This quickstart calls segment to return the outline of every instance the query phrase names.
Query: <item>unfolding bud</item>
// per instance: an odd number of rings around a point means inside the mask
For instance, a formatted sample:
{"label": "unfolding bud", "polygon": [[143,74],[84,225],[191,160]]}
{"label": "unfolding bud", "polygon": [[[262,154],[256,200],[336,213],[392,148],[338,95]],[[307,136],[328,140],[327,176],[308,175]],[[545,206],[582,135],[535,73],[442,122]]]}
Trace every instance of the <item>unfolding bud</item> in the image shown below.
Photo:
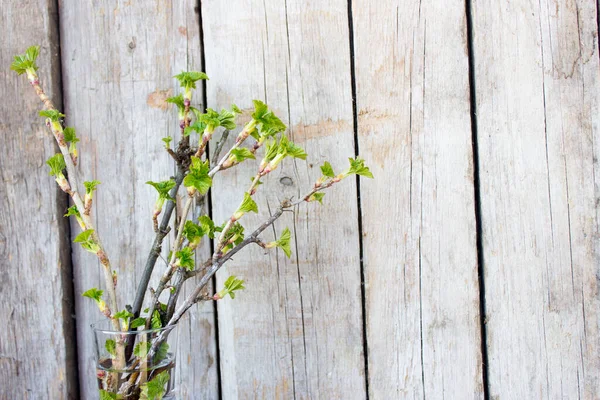
{"label": "unfolding bud", "polygon": [[60,188],[65,192],[70,194],[71,192],[71,188],[67,180],[64,176],[65,175],[60,174],[55,179]]}
{"label": "unfolding bud", "polygon": [[106,315],[105,316],[110,318],[111,314],[111,312],[108,306],[104,300],[100,299],[97,303],[100,310],[102,314]]}
{"label": "unfolding bud", "polygon": [[114,288],[115,286],[116,288],[118,279],[116,271],[113,270],[112,273],[112,277]]}

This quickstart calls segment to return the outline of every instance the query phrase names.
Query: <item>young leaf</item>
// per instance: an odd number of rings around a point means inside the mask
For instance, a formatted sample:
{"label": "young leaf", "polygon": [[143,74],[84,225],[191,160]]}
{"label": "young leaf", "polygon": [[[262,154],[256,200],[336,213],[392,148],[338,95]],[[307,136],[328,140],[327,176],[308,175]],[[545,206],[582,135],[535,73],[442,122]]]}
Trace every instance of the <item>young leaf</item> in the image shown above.
{"label": "young leaf", "polygon": [[131,320],[130,327],[133,329],[135,329],[141,326],[144,326],[146,321],[145,318],[141,317],[137,318],[132,321]]}
{"label": "young leaf", "polygon": [[159,347],[156,352],[154,359],[154,362],[157,363],[164,359],[167,355],[168,353],[169,347],[168,343],[164,342],[159,346]]}
{"label": "young leaf", "polygon": [[165,387],[169,381],[170,376],[168,371],[163,371],[157,375],[150,381],[141,385],[141,392],[140,399],[145,400],[161,400],[165,393]]}
{"label": "young leaf", "polygon": [[82,296],[92,299],[98,302],[100,301],[103,294],[103,291],[96,288],[92,288],[82,293]]}
{"label": "young leaf", "polygon": [[202,72],[196,72],[182,72],[179,74],[174,76],[180,83],[181,87],[188,89],[196,89],[196,82],[199,80],[209,80],[208,76]]}
{"label": "young leaf", "polygon": [[202,231],[210,237],[208,238],[214,239],[216,230],[214,222],[207,215],[203,215],[198,218]]}
{"label": "young leaf", "polygon": [[237,147],[239,148],[232,149],[231,152],[231,157],[234,161],[239,163],[242,162],[247,159],[255,159],[255,155],[248,149],[247,148],[243,148]]}
{"label": "young leaf", "polygon": [[231,130],[232,130],[236,128],[235,120],[235,116],[234,112],[228,111],[229,110],[222,109],[218,116],[220,126],[221,126],[226,129]]}
{"label": "young leaf", "polygon": [[152,329],[158,329],[162,328],[162,322],[160,317],[160,313],[156,310],[155,310],[152,316],[151,321],[151,325]]}
{"label": "young leaf", "polygon": [[170,136],[166,136],[168,137],[162,138],[162,140],[165,144],[166,149],[167,148],[170,148],[170,144],[172,141],[172,137]]}
{"label": "young leaf", "polygon": [[76,136],[75,129],[72,127],[65,127],[63,131],[64,138],[66,142],[75,143],[79,142],[80,141]]}
{"label": "young leaf", "polygon": [[60,153],[58,153],[46,160],[46,164],[50,167],[50,171],[49,174],[53,176],[58,177],[63,176],[62,172],[66,167],[66,166],[63,155]]}
{"label": "young leaf", "polygon": [[116,356],[116,344],[115,340],[111,339],[107,339],[105,343],[105,348],[108,353],[112,356]]}
{"label": "young leaf", "polygon": [[132,317],[133,317],[133,314],[126,310],[122,310],[112,316],[115,318],[121,319],[126,321],[127,320]]}
{"label": "young leaf", "polygon": [[67,213],[63,216],[66,217],[73,216],[77,218],[78,217],[80,217],[80,214],[76,206],[74,205],[67,209]]}
{"label": "young leaf", "polygon": [[287,128],[285,124],[270,110],[268,108],[266,104],[259,100],[253,100],[255,111],[252,115],[252,117],[258,126],[261,133],[264,137],[272,137],[278,133],[283,132]]}
{"label": "young leaf", "polygon": [[291,256],[291,248],[290,244],[291,238],[291,233],[289,229],[285,228],[280,237],[276,242],[275,240],[275,246],[281,248],[285,254],[289,259]]}
{"label": "young leaf", "polygon": [[97,184],[98,186],[101,182],[97,180],[92,180],[94,181],[88,181],[84,182],[84,185],[86,189],[86,194],[88,195],[92,195],[92,193],[96,190]]}
{"label": "young leaf", "polygon": [[193,251],[188,247],[186,247],[181,250],[176,252],[177,261],[175,265],[185,268],[189,270],[193,270],[195,264]]}
{"label": "young leaf", "polygon": [[322,204],[322,200],[325,195],[325,193],[321,192],[316,192],[309,197],[308,201],[317,201]]}
{"label": "young leaf", "polygon": [[94,229],[89,229],[82,232],[73,239],[74,243],[80,243],[83,248],[88,251],[93,253],[97,253],[100,249],[100,248],[95,242],[93,237],[94,233]]}
{"label": "young leaf", "polygon": [[212,184],[212,178],[208,174],[210,168],[208,159],[204,163],[198,158],[193,156],[191,157],[192,163],[190,166],[188,175],[184,178],[183,185],[189,188],[192,187],[196,189],[200,194],[206,194],[210,188]]}
{"label": "young leaf", "polygon": [[185,108],[183,95],[181,94],[179,94],[179,95],[167,98],[166,101],[168,103],[174,104],[175,105],[179,108],[183,110]]}
{"label": "young leaf", "polygon": [[192,132],[195,132],[201,134],[205,131],[207,127],[206,123],[199,120],[197,121],[196,121],[192,124],[184,129],[184,134],[185,136],[189,136]]}
{"label": "young leaf", "polygon": [[241,218],[245,213],[252,212],[258,213],[258,207],[256,203],[252,198],[249,193],[246,192],[244,195],[244,198],[242,202],[236,211],[234,215],[234,217],[236,220]]}
{"label": "young leaf", "polygon": [[150,342],[139,342],[135,347],[133,352],[135,356],[141,358],[145,357],[150,349],[151,345]]}
{"label": "young leaf", "polygon": [[30,46],[24,54],[14,56],[14,60],[11,65],[11,69],[15,71],[20,75],[24,73],[29,69],[35,71],[39,68],[36,64],[36,60],[39,54],[39,46]]}
{"label": "young leaf", "polygon": [[39,112],[40,116],[48,118],[53,122],[59,122],[60,119],[65,117],[65,115],[56,110],[43,110]]}
{"label": "young leaf", "polygon": [[305,160],[307,156],[306,152],[302,148],[298,146],[294,143],[290,141],[286,136],[282,136],[279,145],[278,154],[283,155],[289,156],[300,159]]}
{"label": "young leaf", "polygon": [[157,191],[160,199],[175,201],[170,195],[169,193],[172,188],[175,187],[176,183],[172,178],[170,180],[158,182],[148,181],[145,183],[154,187]]}
{"label": "young leaf", "polygon": [[236,298],[235,297],[235,290],[242,290],[246,288],[243,285],[244,281],[236,278],[235,276],[231,276],[224,282],[224,288],[217,294],[218,298],[224,298],[228,293],[232,299]]}
{"label": "young leaf", "polygon": [[324,161],[326,162],[320,167],[322,172],[323,176],[333,178],[335,177],[335,174],[331,165],[328,161]]}
{"label": "young leaf", "polygon": [[193,222],[188,220],[185,223],[183,231],[183,236],[191,243],[198,239],[207,234],[208,231],[205,231],[201,225],[198,225]]}
{"label": "young leaf", "polygon": [[232,104],[231,107],[232,112],[236,114],[242,114],[242,110],[235,104]]}
{"label": "young leaf", "polygon": [[349,158],[350,166],[349,170],[347,171],[345,175],[347,176],[351,174],[355,174],[363,176],[370,178],[374,178],[368,167],[364,165],[364,160],[357,157],[356,159]]}
{"label": "young leaf", "polygon": [[111,393],[102,389],[100,389],[99,392],[99,396],[100,400],[117,400],[117,394],[115,393]]}

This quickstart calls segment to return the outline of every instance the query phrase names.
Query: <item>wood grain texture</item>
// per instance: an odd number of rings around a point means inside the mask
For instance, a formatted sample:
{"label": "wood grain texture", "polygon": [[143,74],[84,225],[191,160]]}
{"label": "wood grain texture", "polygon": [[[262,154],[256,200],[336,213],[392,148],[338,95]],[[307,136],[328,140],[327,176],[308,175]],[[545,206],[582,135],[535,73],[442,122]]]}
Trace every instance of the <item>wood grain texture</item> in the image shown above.
{"label": "wood grain texture", "polygon": [[[232,273],[246,280],[246,289],[233,300],[228,298],[218,303],[222,387],[223,399],[272,398],[365,399],[365,379],[362,338],[358,222],[355,182],[350,179],[335,187],[325,197],[323,205],[305,204],[279,220],[274,231],[267,234],[265,240],[270,240],[288,225],[296,239],[291,260],[277,252],[267,255],[259,248],[247,249],[218,274],[219,285]],[[211,79],[207,86],[208,106],[215,108],[235,103],[244,108],[252,107],[251,99],[264,99],[290,127],[290,136],[309,153],[308,163],[285,160],[284,165],[270,175],[256,195],[261,216],[250,215],[242,220],[248,231],[253,230],[283,198],[307,191],[320,175],[319,167],[326,159],[340,172],[348,166],[347,156],[354,156],[347,1],[242,1],[224,2],[212,0],[201,2],[207,72]],[[234,212],[257,169],[257,163],[249,163],[243,167],[226,171],[216,179],[213,195],[213,212],[218,224]]]}
{"label": "wood grain texture", "polygon": [[59,190],[53,178],[48,176],[45,160],[56,152],[54,140],[37,113],[43,106],[24,76],[19,76],[9,68],[14,55],[23,53],[29,46],[37,44],[41,46],[38,62],[40,69],[40,79],[51,99],[57,104],[61,103],[59,50],[57,41],[58,29],[56,9],[53,1],[35,1],[15,2],[0,0],[0,27],[0,96],[3,104],[0,125],[0,198],[2,202],[0,209],[0,311],[3,323],[0,332],[0,399],[77,398],[77,368],[74,342],[73,299],[68,235],[69,229],[68,223],[62,216],[66,207],[66,195]]}
{"label": "wood grain texture", "polygon": [[392,1],[379,1],[377,5],[365,0],[355,0],[353,6],[359,148],[376,179],[361,181],[369,379],[370,399],[447,398],[475,399],[483,397],[482,364],[479,316],[476,237],[465,8],[462,2],[431,1],[427,2],[413,1],[400,5]]}
{"label": "wood grain texture", "polygon": [[[160,0],[145,2],[118,1],[97,1],[93,6],[84,2],[71,0],[61,2],[61,30],[65,103],[68,122],[76,127],[81,137],[81,167],[86,177],[100,180],[94,212],[98,229],[119,276],[118,290],[120,307],[133,301],[135,283],[139,278],[154,236],[151,217],[156,194],[146,180],[164,180],[174,173],[172,161],[164,151],[160,139],[168,135],[178,136],[177,112],[165,103],[166,98],[178,92],[178,84],[172,76],[184,70],[200,70],[201,66],[198,14],[195,9],[196,1],[173,2]],[[205,308],[195,308],[179,327],[179,375],[182,397],[192,399],[217,397],[217,372],[214,362],[216,351],[213,308],[209,305]],[[92,335],[89,325],[101,317],[93,303],[81,298],[77,303],[79,356],[82,398],[95,398],[97,391],[94,381]],[[98,263],[92,256],[74,246],[75,284],[76,294],[93,287],[102,287]],[[156,270],[161,275],[166,265],[159,259]],[[195,98],[198,103],[202,99],[200,90]],[[165,243],[163,251],[166,257],[169,242]]]}
{"label": "wood grain texture", "polygon": [[490,393],[492,398],[600,398],[599,270],[598,201],[600,193],[598,163],[599,152],[598,101],[599,93],[596,6],[595,1],[519,1],[500,3],[491,1],[473,0],[473,24],[479,140],[488,340]]}

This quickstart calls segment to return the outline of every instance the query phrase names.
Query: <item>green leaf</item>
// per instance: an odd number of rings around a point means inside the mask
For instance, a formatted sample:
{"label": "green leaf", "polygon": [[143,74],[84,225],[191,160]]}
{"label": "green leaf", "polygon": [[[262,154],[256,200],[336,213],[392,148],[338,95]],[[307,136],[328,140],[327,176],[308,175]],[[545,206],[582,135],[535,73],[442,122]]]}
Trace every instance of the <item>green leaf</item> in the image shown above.
{"label": "green leaf", "polygon": [[176,183],[172,178],[170,180],[158,182],[148,181],[145,183],[154,187],[157,191],[160,199],[175,201],[169,194],[170,190],[175,187]]}
{"label": "green leaf", "polygon": [[168,353],[169,347],[168,343],[164,342],[159,346],[159,347],[156,352],[154,360],[156,364],[157,363],[164,359],[167,355]]}
{"label": "green leaf", "polygon": [[14,56],[14,60],[11,65],[11,69],[15,71],[20,75],[24,73],[29,69],[35,71],[39,68],[36,64],[36,60],[39,54],[39,46],[30,46],[24,54]]}
{"label": "green leaf", "polygon": [[101,389],[100,388],[99,393],[100,400],[117,400],[117,394],[115,393],[111,393],[107,391]]}
{"label": "green leaf", "polygon": [[92,288],[82,293],[82,297],[86,297],[94,300],[98,303],[100,301],[103,294],[103,291],[96,288]]}
{"label": "green leaf", "polygon": [[214,239],[215,235],[215,231],[216,231],[214,222],[207,215],[203,215],[198,218],[202,231],[210,237],[208,238]]}
{"label": "green leaf", "polygon": [[162,322],[160,316],[160,314],[156,309],[153,313],[151,320],[151,325],[152,329],[158,329],[162,328]]}
{"label": "green leaf", "polygon": [[188,175],[184,179],[183,184],[187,187],[193,187],[201,194],[206,194],[210,188],[212,184],[212,178],[208,174],[210,168],[208,160],[202,162],[199,158],[192,156],[191,159],[192,163],[190,166]]}
{"label": "green leaf", "polygon": [[235,161],[239,163],[242,162],[247,159],[255,159],[255,156],[249,149],[245,148],[238,148],[240,147],[231,150],[231,156]]}
{"label": "green leaf", "polygon": [[165,147],[167,148],[170,148],[170,143],[172,142],[172,138],[171,136],[167,136],[167,137],[160,139],[165,143]]}
{"label": "green leaf", "polygon": [[235,297],[235,291],[246,289],[243,285],[244,281],[236,278],[235,276],[231,276],[224,282],[224,288],[218,294],[220,298],[224,298],[228,293],[233,300]]}
{"label": "green leaf", "polygon": [[286,156],[289,156],[300,159],[305,160],[307,156],[306,152],[302,148],[298,146],[294,143],[290,141],[286,136],[282,136],[279,143],[278,154]]}
{"label": "green leaf", "polygon": [[177,106],[180,117],[184,113],[185,109],[184,99],[182,94],[179,94],[179,95],[167,98],[165,102],[173,104]]}
{"label": "green leaf", "polygon": [[157,375],[150,381],[141,385],[141,395],[140,399],[145,400],[162,400],[165,393],[165,387],[169,381],[170,376],[168,371],[164,371]]}
{"label": "green leaf", "polygon": [[208,230],[204,230],[202,226],[198,225],[193,222],[188,220],[185,223],[183,231],[183,235],[190,243],[202,237],[208,233]]}
{"label": "green leaf", "polygon": [[261,134],[266,137],[271,137],[277,134],[286,130],[286,125],[270,110],[266,104],[259,100],[253,100],[255,108],[255,112],[252,114],[252,118],[255,120]]}
{"label": "green leaf", "polygon": [[356,159],[349,158],[350,166],[350,168],[346,174],[346,176],[350,174],[355,174],[363,176],[370,178],[374,178],[368,167],[364,165],[364,160],[360,158],[357,157]]}
{"label": "green leaf", "polygon": [[174,76],[180,83],[181,87],[188,89],[196,89],[196,82],[199,80],[208,80],[209,78],[205,73],[192,71],[193,72],[182,72],[179,74]]}
{"label": "green leaf", "polygon": [[195,132],[201,134],[204,132],[207,127],[206,123],[199,120],[185,128],[184,133],[185,136],[189,136],[192,132]]}
{"label": "green leaf", "polygon": [[[243,214],[250,212],[253,212],[258,213],[258,207],[256,203],[252,198],[248,192],[244,193],[244,198],[242,202],[238,208],[236,212],[236,214],[240,214],[240,218]],[[236,219],[240,219],[237,217],[236,215]]]}
{"label": "green leaf", "polygon": [[72,216],[79,217],[80,217],[80,214],[76,206],[74,205],[70,207],[69,207],[66,214],[63,216],[66,217]]}
{"label": "green leaf", "polygon": [[291,238],[291,233],[289,229],[285,228],[280,237],[275,243],[276,246],[282,249],[282,250],[289,259],[291,256],[291,244],[290,246]]}
{"label": "green leaf", "polygon": [[146,321],[145,318],[141,317],[137,318],[132,321],[131,320],[130,327],[133,329],[135,329],[141,326],[144,326]]}
{"label": "green leaf", "polygon": [[108,353],[112,356],[116,356],[116,344],[115,340],[111,339],[107,339],[105,343],[105,348]]}
{"label": "green leaf", "polygon": [[327,161],[320,167],[323,174],[323,176],[332,178],[335,177],[335,174],[331,165],[331,164]]}
{"label": "green leaf", "polygon": [[84,182],[84,185],[86,189],[86,193],[87,195],[91,195],[96,189],[97,185],[99,185],[101,182],[97,180],[92,180],[94,181],[88,181]]}
{"label": "green leaf", "polygon": [[188,247],[186,247],[181,250],[176,252],[177,261],[176,264],[181,267],[185,268],[189,270],[193,270],[195,263],[194,256],[194,252]]}
{"label": "green leaf", "polygon": [[125,321],[134,316],[132,313],[126,310],[123,310],[118,312],[112,317],[120,319],[125,320]]}
{"label": "green leaf", "polygon": [[242,114],[242,110],[235,104],[232,104],[231,107],[232,112],[236,114]]}
{"label": "green leaf", "polygon": [[317,201],[322,204],[322,199],[324,198],[325,194],[326,193],[320,192],[316,192],[309,197],[308,201]]}
{"label": "green leaf", "polygon": [[63,155],[61,153],[57,153],[46,161],[46,164],[50,167],[50,171],[49,174],[53,176],[58,177],[63,175],[62,172],[66,167],[66,166]]}
{"label": "green leaf", "polygon": [[97,253],[101,248],[95,243],[94,238],[94,229],[89,229],[82,232],[73,239],[74,243],[80,243],[83,248],[88,251],[93,253]]}
{"label": "green leaf", "polygon": [[236,128],[235,119],[235,113],[227,110],[226,109],[222,109],[218,117],[220,126],[221,126],[226,129],[231,130],[235,129]]}
{"label": "green leaf", "polygon": [[59,122],[60,119],[65,117],[65,115],[56,110],[52,109],[53,110],[43,110],[39,112],[39,115],[43,117],[49,118],[52,122]]}
{"label": "green leaf", "polygon": [[265,161],[270,161],[274,159],[277,155],[279,147],[278,142],[277,144],[276,140],[272,140],[267,143],[266,150],[264,157]]}
{"label": "green leaf", "polygon": [[151,347],[151,343],[149,342],[139,342],[135,347],[133,352],[136,357],[142,358],[146,356]]}
{"label": "green leaf", "polygon": [[76,133],[74,128],[72,127],[65,127],[63,131],[64,138],[66,142],[75,143],[79,142],[80,140],[76,137]]}

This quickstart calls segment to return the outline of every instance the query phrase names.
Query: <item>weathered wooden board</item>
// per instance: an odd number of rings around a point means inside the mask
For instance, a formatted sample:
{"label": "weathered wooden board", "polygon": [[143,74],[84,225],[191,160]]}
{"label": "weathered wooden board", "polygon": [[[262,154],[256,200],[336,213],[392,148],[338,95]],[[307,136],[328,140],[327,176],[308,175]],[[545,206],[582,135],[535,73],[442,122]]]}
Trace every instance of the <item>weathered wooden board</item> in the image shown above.
{"label": "weathered wooden board", "polygon": [[[355,182],[351,179],[333,188],[325,197],[323,205],[306,204],[278,222],[275,231],[278,235],[287,225],[296,239],[291,260],[279,253],[266,254],[257,248],[244,250],[217,278],[220,285],[231,273],[246,280],[246,289],[233,300],[225,299],[218,304],[219,340],[223,397],[227,399],[266,398],[282,399],[297,398],[358,399],[366,397],[361,310],[358,221]],[[308,163],[287,161],[266,180],[257,193],[260,215],[244,217],[243,223],[250,232],[286,196],[297,196],[308,189],[320,175],[319,165],[328,159],[339,172],[347,167],[347,157],[354,155],[347,1],[286,1],[225,1],[202,1],[202,9],[208,81],[208,106],[216,108],[234,103],[246,108],[252,107],[251,99],[264,99],[290,127],[291,138],[307,149]],[[225,172],[216,179],[213,195],[213,212],[218,223],[234,212],[257,169],[257,162]],[[265,240],[272,240],[273,232],[269,232]]]}
{"label": "weathered wooden board", "polygon": [[[199,23],[195,1],[173,2],[160,0],[145,2],[119,1],[97,1],[93,6],[85,2],[70,0],[63,1],[60,13],[65,103],[68,122],[77,128],[81,137],[82,169],[87,177],[101,180],[94,209],[98,230],[119,273],[118,293],[121,307],[133,301],[134,285],[143,267],[153,236],[151,214],[155,199],[153,189],[144,183],[148,180],[162,180],[173,174],[173,164],[162,148],[160,139],[168,135],[176,136],[178,131],[177,113],[163,101],[179,89],[172,76],[181,71],[201,69]],[[179,374],[182,379],[181,391],[184,398],[214,398],[218,397],[213,308],[209,305],[205,308],[197,308],[179,326]],[[82,398],[94,398],[97,394],[94,381],[92,338],[89,324],[101,318],[94,306],[85,299],[77,300],[79,357]],[[75,287],[77,294],[93,286],[102,287],[99,269],[95,258],[74,247]],[[164,266],[159,259],[158,267],[161,272]],[[201,102],[201,93],[197,92],[196,100]],[[163,246],[166,255],[169,246]]]}
{"label": "weathered wooden board", "polygon": [[600,89],[597,38],[596,1],[518,1],[504,2],[472,0],[477,118],[480,162],[489,364],[490,398],[575,398],[598,399],[600,385],[599,280],[598,202],[600,193],[598,103]]}
{"label": "weathered wooden board", "polygon": [[462,2],[433,1],[427,2],[413,1],[399,5],[394,1],[353,1],[354,50],[356,61],[356,75],[359,149],[376,178],[361,181],[367,331],[369,390],[371,399],[410,398],[483,398],[483,388],[478,293],[476,236],[465,8]]}
{"label": "weathered wooden board", "polygon": [[77,398],[77,368],[74,341],[73,299],[68,235],[69,229],[68,223],[62,216],[66,208],[66,198],[49,175],[44,161],[56,152],[53,138],[38,115],[42,105],[24,76],[19,76],[9,68],[14,55],[23,53],[29,46],[37,44],[42,47],[38,61],[42,83],[51,99],[57,104],[61,103],[57,13],[54,1],[29,1],[20,3],[2,0],[0,4],[0,78],[0,97],[2,101],[2,118],[0,122],[0,198],[2,202],[0,209],[0,312],[3,323],[0,332],[0,399]]}

